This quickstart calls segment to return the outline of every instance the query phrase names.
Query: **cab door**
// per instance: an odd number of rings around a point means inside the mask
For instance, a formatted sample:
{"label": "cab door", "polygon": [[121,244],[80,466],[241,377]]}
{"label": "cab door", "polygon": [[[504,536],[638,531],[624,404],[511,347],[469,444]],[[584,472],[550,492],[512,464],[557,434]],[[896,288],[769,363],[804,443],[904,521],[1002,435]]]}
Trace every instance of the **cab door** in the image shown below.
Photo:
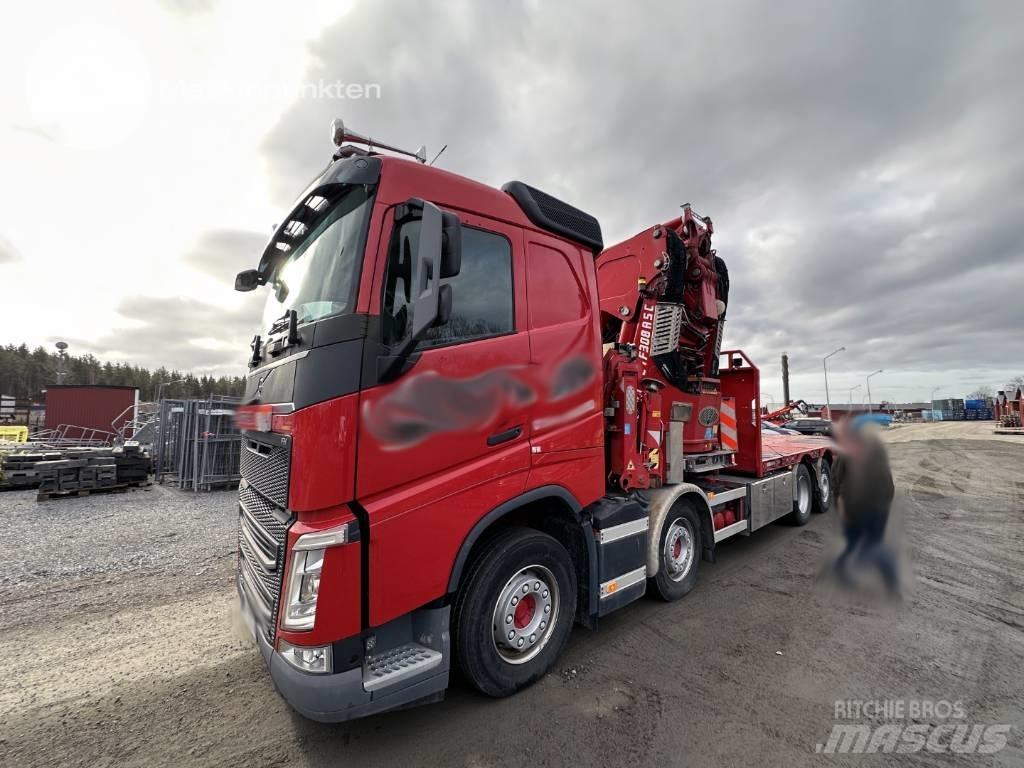
{"label": "cab door", "polygon": [[[447,324],[432,328],[418,345],[408,368],[392,380],[366,388],[361,394],[356,493],[369,518],[369,621],[375,627],[445,594],[454,557],[472,526],[490,509],[522,492],[530,466],[529,410],[536,397],[525,374],[531,348],[525,322],[522,237],[519,229],[481,217],[458,212],[462,226],[462,257],[459,275],[441,280],[452,287],[452,312]],[[409,324],[408,257],[417,250],[419,221],[395,221],[393,209],[384,219],[379,258],[379,341],[387,348],[402,339]]]}
{"label": "cab door", "polygon": [[596,276],[592,254],[576,245],[540,232],[528,231],[524,234],[531,364],[544,384],[544,394],[534,412],[531,427],[531,472],[528,485],[532,488],[551,484],[562,486],[584,505],[604,494],[604,429],[601,346],[597,302]]}

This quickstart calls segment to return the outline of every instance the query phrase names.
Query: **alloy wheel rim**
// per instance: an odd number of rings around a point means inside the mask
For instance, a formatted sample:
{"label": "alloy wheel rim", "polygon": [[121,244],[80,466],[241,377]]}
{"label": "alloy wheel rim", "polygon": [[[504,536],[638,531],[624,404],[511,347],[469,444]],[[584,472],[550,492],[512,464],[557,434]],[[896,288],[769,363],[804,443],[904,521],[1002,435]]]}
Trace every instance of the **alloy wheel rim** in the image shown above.
{"label": "alloy wheel rim", "polygon": [[681,517],[675,519],[670,525],[666,534],[663,556],[669,576],[673,581],[680,581],[686,577],[692,565],[694,549],[694,535],[689,521]]}
{"label": "alloy wheel rim", "polygon": [[501,659],[507,663],[516,665],[525,663],[536,657],[548,643],[552,634],[552,628],[557,620],[559,604],[559,593],[556,579],[548,568],[535,564],[521,569],[510,578],[499,594],[492,617],[492,638],[495,649]]}

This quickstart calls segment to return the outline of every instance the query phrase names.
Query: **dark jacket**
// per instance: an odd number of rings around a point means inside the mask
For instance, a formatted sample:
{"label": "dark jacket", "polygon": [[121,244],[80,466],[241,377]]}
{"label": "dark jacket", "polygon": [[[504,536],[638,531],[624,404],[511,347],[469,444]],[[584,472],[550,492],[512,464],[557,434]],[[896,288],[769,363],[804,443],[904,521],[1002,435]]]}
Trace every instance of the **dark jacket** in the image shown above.
{"label": "dark jacket", "polygon": [[856,462],[845,456],[840,457],[833,468],[833,481],[836,497],[842,500],[847,522],[856,523],[872,516],[887,516],[894,496],[894,484],[885,447],[876,437],[862,437],[865,442],[863,454]]}

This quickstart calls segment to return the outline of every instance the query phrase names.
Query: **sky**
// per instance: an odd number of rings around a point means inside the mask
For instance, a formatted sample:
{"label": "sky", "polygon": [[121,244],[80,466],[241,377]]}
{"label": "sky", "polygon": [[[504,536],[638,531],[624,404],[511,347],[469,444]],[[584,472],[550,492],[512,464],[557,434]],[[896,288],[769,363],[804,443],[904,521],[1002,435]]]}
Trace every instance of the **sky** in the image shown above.
{"label": "sky", "polygon": [[330,158],[329,122],[339,116],[352,128],[402,147],[447,148],[437,165],[495,186],[519,178],[599,217],[608,245],[675,216],[684,201],[715,221],[715,246],[730,268],[731,288],[725,345],[743,348],[761,366],[764,401],[781,402],[779,356],[789,353],[792,396],[823,402],[822,357],[844,346],[828,363],[832,402],[863,401],[869,372],[872,399],[906,402],[961,395],[1024,374],[1024,98],[1018,81],[1024,71],[1024,7],[1021,3],[929,0],[878,5],[862,2],[619,3],[314,1],[276,4],[218,0],[175,2],[23,3],[4,11],[0,44],[0,343],[69,344],[71,353],[211,374],[240,374],[261,315],[262,295],[233,292],[234,273],[254,265],[278,217]]}

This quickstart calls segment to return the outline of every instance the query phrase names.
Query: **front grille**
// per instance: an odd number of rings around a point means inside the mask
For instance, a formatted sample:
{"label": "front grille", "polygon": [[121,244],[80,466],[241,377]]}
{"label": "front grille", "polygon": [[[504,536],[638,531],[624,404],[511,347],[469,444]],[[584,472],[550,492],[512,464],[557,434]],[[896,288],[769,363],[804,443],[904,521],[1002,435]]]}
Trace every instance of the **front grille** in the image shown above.
{"label": "front grille", "polygon": [[292,519],[286,508],[290,444],[269,446],[244,437],[241,467],[242,482],[239,489],[238,567],[240,580],[263,632],[270,643],[274,640],[276,619],[282,586],[287,532]]}
{"label": "front grille", "polygon": [[282,508],[286,507],[289,477],[290,444],[278,445],[265,444],[248,438],[243,438],[243,447],[240,464],[241,477],[270,501]]}

